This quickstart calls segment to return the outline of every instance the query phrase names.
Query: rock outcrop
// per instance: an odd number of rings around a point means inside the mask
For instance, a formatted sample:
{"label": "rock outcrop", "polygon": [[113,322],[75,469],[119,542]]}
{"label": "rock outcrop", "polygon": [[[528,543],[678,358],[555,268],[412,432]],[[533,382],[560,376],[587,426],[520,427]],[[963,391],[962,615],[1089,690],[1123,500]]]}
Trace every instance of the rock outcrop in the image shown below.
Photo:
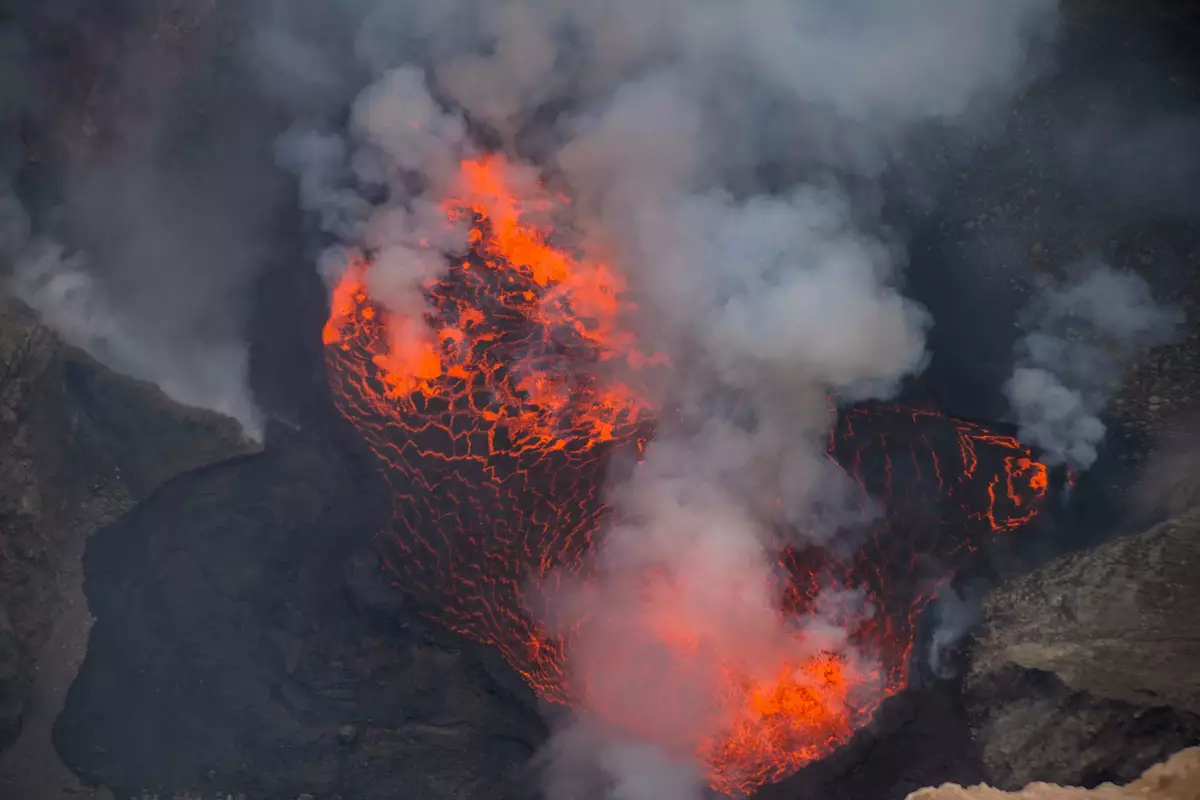
{"label": "rock outcrop", "polygon": [[973,727],[991,781],[1005,789],[1040,780],[1087,786],[1106,780],[1126,781],[1178,749],[1200,743],[1200,567],[1200,512],[1199,508],[1151,529],[1056,561],[994,592],[985,605],[985,625],[973,645],[967,692]]}
{"label": "rock outcrop", "polygon": [[62,344],[26,307],[0,294],[0,749],[17,737],[41,651],[52,630],[68,590],[70,571],[76,570],[89,532],[138,502],[173,475],[253,449],[236,424],[220,416],[178,406],[152,385],[119,376],[79,351]]}
{"label": "rock outcrop", "polygon": [[1148,769],[1141,778],[1125,786],[1105,784],[1090,790],[1044,783],[1032,784],[1017,792],[1010,793],[984,786],[965,788],[951,784],[920,790],[909,795],[907,800],[1194,800],[1200,796],[1200,748],[1194,748],[1178,753],[1165,762]]}
{"label": "rock outcrop", "polygon": [[425,626],[407,612],[401,596],[379,580],[380,565],[364,553],[385,506],[373,473],[309,430],[273,429],[264,452],[179,477],[93,539],[85,556],[86,593],[95,621],[83,666],[55,727],[55,742],[66,764],[87,781],[110,787],[117,797],[223,792],[273,800],[290,800],[299,795],[385,800],[400,796],[439,800],[498,800],[536,796],[536,783],[526,766],[546,735],[528,688],[492,651]]}

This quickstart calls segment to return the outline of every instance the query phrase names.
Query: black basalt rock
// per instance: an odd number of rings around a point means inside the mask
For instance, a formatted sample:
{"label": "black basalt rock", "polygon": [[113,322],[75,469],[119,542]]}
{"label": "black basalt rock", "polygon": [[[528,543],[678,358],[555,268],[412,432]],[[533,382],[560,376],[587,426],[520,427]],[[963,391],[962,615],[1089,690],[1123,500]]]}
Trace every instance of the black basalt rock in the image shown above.
{"label": "black basalt rock", "polygon": [[546,733],[527,695],[479,648],[406,618],[402,600],[383,601],[387,586],[378,586],[366,605],[356,599],[349,583],[363,584],[370,571],[353,552],[372,531],[371,480],[357,475],[337,453],[299,433],[274,431],[266,452],[188,474],[170,483],[123,519],[95,536],[85,557],[86,591],[95,621],[87,657],[55,728],[56,745],[68,765],[86,779],[112,788],[120,796],[202,790],[291,799],[302,793],[370,799],[403,795],[427,798],[517,798],[529,796],[535,783],[523,770]]}

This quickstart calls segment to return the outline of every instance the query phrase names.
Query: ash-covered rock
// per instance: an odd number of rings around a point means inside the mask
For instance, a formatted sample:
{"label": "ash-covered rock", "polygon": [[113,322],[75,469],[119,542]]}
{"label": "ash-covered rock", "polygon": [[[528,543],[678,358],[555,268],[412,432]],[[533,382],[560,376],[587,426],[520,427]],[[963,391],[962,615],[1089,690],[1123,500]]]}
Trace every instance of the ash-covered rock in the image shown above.
{"label": "ash-covered rock", "polygon": [[1002,788],[1014,788],[1036,780],[1088,786],[1107,780],[1132,780],[1144,769],[1178,749],[1200,742],[1200,620],[1195,611],[1200,605],[1200,512],[1199,508],[1142,533],[1063,558],[997,590],[985,603],[985,625],[974,643],[966,696],[973,726],[991,780]]}
{"label": "ash-covered rock", "polygon": [[377,580],[378,567],[355,555],[355,546],[372,533],[372,477],[355,471],[330,447],[291,433],[274,435],[265,453],[191,474],[174,481],[93,540],[85,559],[88,601],[96,618],[86,660],[55,729],[57,747],[72,770],[123,795],[224,791],[256,798],[332,797],[511,798],[529,796],[535,784],[524,768],[546,734],[527,691],[515,676],[493,668],[492,654],[406,618],[402,602]]}

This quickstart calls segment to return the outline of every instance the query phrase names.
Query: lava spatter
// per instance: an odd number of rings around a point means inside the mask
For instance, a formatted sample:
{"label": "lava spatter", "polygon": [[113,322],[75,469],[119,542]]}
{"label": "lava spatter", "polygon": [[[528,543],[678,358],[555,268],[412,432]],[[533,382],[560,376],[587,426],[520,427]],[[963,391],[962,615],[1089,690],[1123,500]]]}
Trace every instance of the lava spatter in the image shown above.
{"label": "lava spatter", "polygon": [[[645,720],[607,702],[605,685],[580,683],[568,667],[573,635],[552,635],[538,623],[547,610],[539,606],[565,575],[584,578],[607,511],[598,495],[607,462],[623,448],[635,456],[654,433],[655,410],[638,384],[640,375],[671,368],[663,356],[643,348],[622,322],[632,303],[619,272],[555,246],[548,221],[566,200],[524,179],[499,155],[464,162],[442,205],[447,220],[469,225],[470,252],[447,260],[445,271],[425,284],[425,314],[419,318],[392,313],[368,293],[369,261],[351,262],[334,289],[324,340],[329,379],[339,411],[356,426],[379,461],[393,496],[393,524],[378,540],[386,567],[399,588],[427,614],[456,632],[497,648],[543,699],[586,706],[609,724],[637,736]],[[679,681],[707,689],[721,735],[678,744],[706,768],[711,786],[730,795],[745,794],[830,752],[869,720],[879,702],[904,686],[914,618],[930,592],[910,568],[918,558],[936,558],[951,564],[985,535],[1015,529],[1033,517],[1046,490],[1046,469],[1017,441],[930,410],[878,407],[844,410],[830,436],[829,455],[888,511],[856,554],[837,557],[815,548],[780,553],[779,624],[790,653],[774,674],[761,675],[733,654],[716,651],[690,620],[672,612],[669,575],[647,575],[648,589],[663,599],[647,605],[647,619],[610,658],[640,659],[645,647],[669,647],[690,672]],[[854,624],[848,636],[871,665],[823,651],[805,653],[802,631],[787,624],[811,609],[830,582],[866,595],[879,612]],[[948,540],[942,533],[949,521],[960,534]]]}

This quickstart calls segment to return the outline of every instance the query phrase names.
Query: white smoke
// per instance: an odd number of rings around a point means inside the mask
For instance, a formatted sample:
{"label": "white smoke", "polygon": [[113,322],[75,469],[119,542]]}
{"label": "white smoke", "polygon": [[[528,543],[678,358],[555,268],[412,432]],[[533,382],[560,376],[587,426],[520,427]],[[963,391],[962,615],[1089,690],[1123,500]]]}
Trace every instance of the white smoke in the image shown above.
{"label": "white smoke", "polygon": [[[467,226],[450,224],[437,202],[446,192],[461,160],[474,152],[461,116],[441,108],[429,94],[422,69],[410,66],[390,70],[358,96],[352,108],[349,138],[295,126],[278,141],[276,153],[280,163],[298,176],[302,207],[315,215],[321,230],[338,238],[339,244],[326,251],[321,261],[323,275],[332,286],[354,257],[371,251],[373,257],[365,278],[372,296],[400,317],[422,320],[423,285],[446,267],[446,254],[467,251]],[[377,205],[367,201],[353,188],[363,186],[388,188],[388,202]],[[424,181],[417,191],[409,191],[404,181],[416,173]],[[406,335],[420,336],[423,332],[410,328]]]}
{"label": "white smoke", "polygon": [[[262,415],[251,396],[246,329],[253,285],[268,256],[282,180],[258,146],[273,123],[263,105],[249,102],[236,76],[237,62],[220,54],[208,23],[219,13],[211,3],[208,8],[127,10],[115,15],[63,0],[16,6],[0,40],[4,131],[0,155],[6,177],[27,169],[34,177],[38,223],[21,244],[5,243],[13,290],[65,339],[117,371],[156,383],[174,400],[236,417],[250,437],[262,436]],[[67,58],[48,50],[43,38],[48,22],[62,39]],[[32,132],[25,142],[7,134],[19,128]]]}
{"label": "white smoke", "polygon": [[39,313],[41,319],[67,343],[80,348],[117,372],[156,383],[168,397],[184,405],[212,410],[238,420],[248,438],[261,439],[263,424],[261,413],[251,399],[246,382],[248,351],[242,342],[173,341],[150,335],[110,300],[89,269],[86,258],[80,253],[69,254],[63,245],[47,238],[26,238],[19,245],[17,238],[5,235],[7,250],[1,251],[11,263],[12,275],[10,287],[14,294]]}
{"label": "white smoke", "polygon": [[604,729],[585,717],[558,731],[538,758],[542,769],[546,796],[555,800],[594,800],[600,796],[614,800],[643,800],[650,797],[659,800],[693,800],[704,795],[705,785],[697,765],[689,759],[674,759],[652,744],[615,740]]}
{"label": "white smoke", "polygon": [[1026,310],[1022,322],[1027,334],[1019,341],[1014,374],[1004,388],[1020,427],[1020,439],[1043,449],[1047,464],[1065,464],[1076,472],[1088,469],[1095,461],[1107,429],[1099,416],[1115,394],[1129,359],[1145,349],[1170,341],[1183,318],[1179,309],[1158,306],[1145,280],[1134,272],[1116,270],[1093,259],[1079,266],[1070,281],[1044,288]]}
{"label": "white smoke", "polygon": [[929,613],[934,625],[928,644],[927,662],[933,674],[938,678],[947,679],[954,677],[956,669],[953,660],[954,651],[966,636],[983,618],[983,593],[979,587],[969,585],[960,589],[947,585],[938,591],[929,609]]}
{"label": "white smoke", "polygon": [[[346,136],[300,125],[280,142],[280,159],[299,175],[303,203],[338,242],[323,261],[331,280],[353,252],[380,251],[369,278],[386,305],[408,309],[420,302],[419,287],[466,242],[429,208],[445,192],[452,166],[484,142],[518,160],[535,160],[571,194],[576,245],[611,257],[639,299],[638,331],[679,365],[669,396],[684,410],[681,423],[665,426],[630,477],[608,488],[615,521],[596,560],[595,584],[564,589],[548,623],[561,629],[586,614],[590,623],[577,631],[567,668],[643,734],[616,729],[588,708],[548,746],[548,788],[552,797],[693,798],[701,792],[700,770],[686,755],[723,720],[716,699],[704,693],[718,661],[675,663],[669,648],[654,647],[654,615],[667,613],[704,647],[759,677],[825,647],[858,659],[846,641],[846,625],[872,611],[857,598],[829,594],[809,619],[784,623],[771,592],[781,529],[834,547],[844,531],[852,489],[822,452],[830,424],[829,392],[852,400],[886,396],[923,364],[928,315],[899,292],[903,250],[836,176],[876,179],[921,128],[973,125],[1021,81],[1030,38],[1053,27],[1054,0],[916,0],[756,0],[735,4],[672,0],[526,0],[420,3],[378,2],[360,29],[356,53],[376,80],[356,101]],[[714,390],[741,398],[737,420],[715,409]],[[649,569],[665,575],[669,592],[647,596],[643,580]],[[631,641],[645,658],[613,659]]]}
{"label": "white smoke", "polygon": [[114,370],[133,377],[155,382],[169,397],[182,404],[216,411],[238,420],[247,436],[260,440],[262,432],[262,415],[250,397],[246,380],[248,351],[241,341],[172,340],[150,335],[114,301],[89,268],[86,256],[44,236],[34,235],[25,209],[10,188],[0,191],[0,257],[9,263],[10,277],[7,288],[40,314],[41,319],[67,343],[80,348]]}

